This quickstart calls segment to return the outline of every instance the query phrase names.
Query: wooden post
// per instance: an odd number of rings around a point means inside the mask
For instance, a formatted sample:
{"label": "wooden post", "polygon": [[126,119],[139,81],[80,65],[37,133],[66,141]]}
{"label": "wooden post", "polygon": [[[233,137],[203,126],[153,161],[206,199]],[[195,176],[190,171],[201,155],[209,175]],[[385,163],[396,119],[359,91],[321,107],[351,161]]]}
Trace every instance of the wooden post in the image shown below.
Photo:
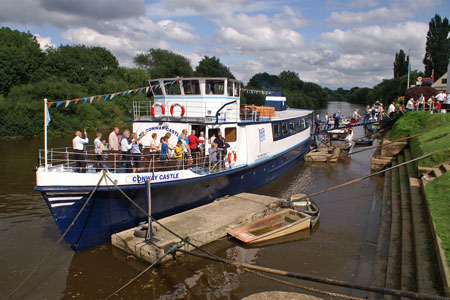
{"label": "wooden post", "polygon": [[148,228],[146,238],[146,240],[150,240],[150,242],[153,238],[152,226],[151,211],[151,184],[149,179],[147,179],[146,182],[146,193],[148,204]]}

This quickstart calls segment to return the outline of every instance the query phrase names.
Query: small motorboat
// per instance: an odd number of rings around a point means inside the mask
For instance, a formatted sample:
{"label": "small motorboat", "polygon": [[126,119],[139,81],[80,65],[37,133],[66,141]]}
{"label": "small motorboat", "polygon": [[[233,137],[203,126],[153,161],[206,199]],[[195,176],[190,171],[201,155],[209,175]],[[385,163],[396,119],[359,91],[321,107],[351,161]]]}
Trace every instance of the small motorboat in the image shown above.
{"label": "small motorboat", "polygon": [[371,146],[373,143],[373,139],[369,138],[359,138],[354,141],[356,146]]}
{"label": "small motorboat", "polygon": [[[304,213],[310,216],[311,216],[311,228],[312,228],[318,223],[320,216],[320,211],[318,206],[312,199],[308,198],[302,198],[306,195],[302,194],[296,194],[291,196],[289,200],[291,204],[296,211]],[[301,199],[302,200],[297,200],[297,199]]]}
{"label": "small motorboat", "polygon": [[353,145],[352,142],[346,142],[338,146],[344,151],[346,151],[350,150]]}
{"label": "small motorboat", "polygon": [[280,237],[302,230],[311,228],[311,216],[305,213],[297,211],[293,209],[284,209],[284,210],[268,216],[256,221],[249,222],[228,232],[228,234],[236,238],[245,243],[250,244],[271,240]]}

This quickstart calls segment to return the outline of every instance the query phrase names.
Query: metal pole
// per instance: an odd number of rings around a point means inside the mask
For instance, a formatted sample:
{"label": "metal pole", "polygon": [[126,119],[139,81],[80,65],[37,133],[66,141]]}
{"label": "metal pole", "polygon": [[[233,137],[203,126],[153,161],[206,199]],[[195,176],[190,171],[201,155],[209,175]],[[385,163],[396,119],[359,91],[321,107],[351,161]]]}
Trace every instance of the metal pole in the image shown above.
{"label": "metal pole", "polygon": [[153,238],[152,227],[151,208],[151,183],[149,179],[147,179],[146,182],[146,193],[148,204],[148,228],[146,238],[146,240],[152,240]]}
{"label": "metal pole", "polygon": [[407,83],[407,87],[406,89],[408,90],[410,86],[410,53],[411,49],[408,49],[408,70]]}
{"label": "metal pole", "polygon": [[44,167],[45,165],[45,171],[49,170],[48,169],[48,150],[47,131],[47,108],[48,110],[47,104],[48,106],[47,98],[44,98],[44,142],[45,154],[44,152],[45,158],[44,157],[45,161]]}

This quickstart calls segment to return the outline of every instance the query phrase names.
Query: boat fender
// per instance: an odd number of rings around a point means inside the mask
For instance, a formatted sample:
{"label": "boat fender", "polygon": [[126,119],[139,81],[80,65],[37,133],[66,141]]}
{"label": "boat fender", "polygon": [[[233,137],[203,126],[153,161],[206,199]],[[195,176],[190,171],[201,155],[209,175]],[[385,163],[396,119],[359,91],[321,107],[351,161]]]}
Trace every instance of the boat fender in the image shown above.
{"label": "boat fender", "polygon": [[156,116],[155,111],[155,106],[161,108],[161,116],[165,115],[165,109],[164,105],[163,105],[159,103],[155,103],[152,105],[151,112],[153,117],[155,117]]}
{"label": "boat fender", "polygon": [[184,106],[178,103],[171,105],[170,112],[173,117],[174,115],[174,108],[176,107],[180,107],[181,109],[181,113],[179,117],[182,118],[185,114],[185,110]]}

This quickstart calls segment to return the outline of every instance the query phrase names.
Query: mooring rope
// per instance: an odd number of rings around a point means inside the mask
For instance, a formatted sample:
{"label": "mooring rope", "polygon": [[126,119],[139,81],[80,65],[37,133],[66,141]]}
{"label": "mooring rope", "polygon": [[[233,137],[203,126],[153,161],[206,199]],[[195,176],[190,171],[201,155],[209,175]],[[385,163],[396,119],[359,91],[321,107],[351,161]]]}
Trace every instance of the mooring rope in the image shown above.
{"label": "mooring rope", "polygon": [[[416,161],[426,158],[435,154],[449,149],[447,148],[435,151],[410,160],[396,165],[385,169],[353,180],[322,190],[318,192],[312,193],[308,195],[305,195],[299,198],[296,198],[295,201],[303,200],[303,199],[307,198],[328,192],[333,190],[338,189],[343,187],[363,180],[383,173],[385,172]],[[289,202],[293,202],[293,199],[292,201]]]}
{"label": "mooring rope", "polygon": [[56,249],[59,244],[64,238],[70,230],[74,225],[76,221],[87,206],[90,200],[96,191],[100,184],[103,179],[106,175],[106,171],[104,170],[103,169],[103,174],[97,184],[91,192],[85,203],[83,205],[73,220],[62,235],[55,244],[53,248],[48,252],[40,262],[30,273],[24,280],[22,280],[20,284],[8,295],[6,299],[10,299],[25,283],[26,282],[34,275],[47,259]]}
{"label": "mooring rope", "polygon": [[450,298],[439,296],[394,289],[361,285],[338,280],[318,277],[275,269],[244,263],[233,261],[227,259],[219,258],[215,256],[210,256],[181,249],[175,251],[186,254],[235,266],[240,268],[244,268],[256,271],[278,275],[286,277],[315,282],[331,285],[379,293],[384,294],[388,294],[400,297],[406,297],[415,299],[434,300],[450,300]]}
{"label": "mooring rope", "polygon": [[332,279],[323,278],[280,270],[242,263],[236,262],[221,258],[195,245],[187,238],[182,237],[162,224],[141,207],[124,192],[117,184],[117,182],[113,181],[107,174],[105,175],[124,196],[128,200],[139,210],[152,219],[156,223],[163,228],[186,244],[190,245],[197,250],[203,253],[203,254],[192,252],[177,248],[175,252],[179,252],[215,261],[232,265],[238,268],[246,268],[252,270],[293,278],[309,281],[350,288],[391,295],[402,297],[407,297],[417,299],[423,299],[450,300],[450,298],[406,291],[386,288],[360,285]]}
{"label": "mooring rope", "polygon": [[360,150],[349,153],[345,153],[345,154],[334,157],[329,158],[329,159],[336,158],[336,159],[352,155],[358,153],[377,148],[387,145],[399,142],[406,140],[423,135],[425,133],[421,133],[409,137],[405,137],[395,141],[390,141],[383,144],[379,144],[375,146],[368,147]]}

